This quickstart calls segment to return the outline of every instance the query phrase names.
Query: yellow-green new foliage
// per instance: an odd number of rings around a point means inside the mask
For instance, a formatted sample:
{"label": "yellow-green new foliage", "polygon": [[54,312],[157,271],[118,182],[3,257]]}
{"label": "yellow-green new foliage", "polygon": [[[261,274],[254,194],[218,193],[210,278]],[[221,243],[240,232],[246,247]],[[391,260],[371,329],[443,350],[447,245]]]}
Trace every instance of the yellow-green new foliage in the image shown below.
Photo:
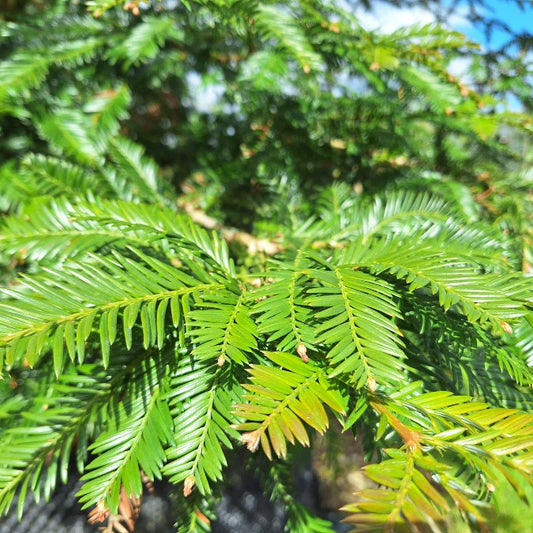
{"label": "yellow-green new foliage", "polygon": [[[499,111],[493,94],[472,91],[447,73],[448,61],[476,48],[459,34],[437,25],[408,27],[386,35],[365,30],[352,12],[323,2],[198,2],[89,2],[84,8],[57,1],[45,15],[30,1],[14,19],[0,20],[5,58],[0,65],[0,149],[5,161],[0,168],[0,364],[0,512],[23,511],[26,497],[45,498],[77,468],[83,483],[76,498],[103,519],[118,513],[121,500],[140,496],[148,482],[164,478],[176,487],[178,531],[207,531],[219,489],[227,482],[238,448],[247,448],[251,462],[262,466],[264,490],[288,510],[288,532],[333,532],[333,526],[298,504],[291,482],[292,451],[313,445],[314,434],[327,432],[333,419],[362,442],[370,462],[364,471],[375,486],[359,491],[342,510],[358,531],[442,530],[452,508],[473,531],[485,528],[500,487],[528,496],[533,474],[533,333],[530,223],[528,177],[497,137],[500,124],[528,127],[527,117]],[[205,88],[209,104],[195,98]],[[497,195],[506,183],[508,198]]]}

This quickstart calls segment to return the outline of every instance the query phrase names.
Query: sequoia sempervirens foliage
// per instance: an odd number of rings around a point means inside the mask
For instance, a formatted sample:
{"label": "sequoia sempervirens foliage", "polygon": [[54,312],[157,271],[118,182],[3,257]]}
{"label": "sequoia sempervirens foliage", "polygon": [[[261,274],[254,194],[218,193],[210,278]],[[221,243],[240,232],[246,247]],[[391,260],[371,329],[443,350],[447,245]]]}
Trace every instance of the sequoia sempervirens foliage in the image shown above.
{"label": "sequoia sempervirens foliage", "polygon": [[[219,488],[224,487],[239,449],[248,448],[250,465],[261,465],[265,491],[287,508],[289,532],[333,531],[331,523],[312,515],[294,495],[290,464],[294,453],[335,424],[364,444],[372,488],[361,489],[342,510],[359,531],[404,531],[411,527],[439,531],[453,507],[475,531],[486,527],[488,505],[502,487],[522,495],[533,476],[533,330],[531,265],[531,118],[508,108],[497,97],[510,95],[528,110],[527,72],[516,70],[511,84],[512,48],[530,46],[527,36],[512,37],[508,48],[486,54],[462,35],[438,24],[411,26],[388,34],[363,28],[353,3],[302,1],[271,3],[247,1],[130,2],[97,0],[81,5],[73,2],[16,2],[0,17],[0,210],[0,260],[2,267],[0,297],[0,512],[23,511],[27,497],[45,498],[77,468],[83,483],[77,496],[94,521],[108,521],[108,529],[134,528],[123,509],[137,507],[147,485],[163,477],[176,487],[177,531],[209,531]],[[471,60],[471,84],[449,73],[454,59]]]}

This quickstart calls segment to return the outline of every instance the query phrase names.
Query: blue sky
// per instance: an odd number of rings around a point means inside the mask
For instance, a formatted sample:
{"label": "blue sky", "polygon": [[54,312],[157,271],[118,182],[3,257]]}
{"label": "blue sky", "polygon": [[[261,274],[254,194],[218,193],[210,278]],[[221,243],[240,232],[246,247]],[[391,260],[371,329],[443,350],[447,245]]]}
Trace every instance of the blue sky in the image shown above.
{"label": "blue sky", "polygon": [[[357,15],[366,29],[378,29],[385,33],[393,31],[399,27],[417,23],[428,23],[434,21],[434,14],[429,10],[419,6],[409,8],[395,7],[381,1],[376,0],[372,3],[373,9],[370,13],[363,10],[358,11]],[[533,34],[533,0],[524,0],[524,4],[529,4],[522,11],[513,0],[486,0],[486,13],[492,18],[498,19],[507,24],[515,31],[528,31]],[[464,33],[472,40],[484,45],[488,44],[492,47],[501,46],[507,39],[505,33],[495,30],[492,35],[490,43],[486,43],[485,36],[467,20],[468,5],[467,1],[462,1],[455,14],[446,21],[448,26]]]}
{"label": "blue sky", "polygon": [[[527,4],[522,11],[516,3],[506,0],[489,0],[486,2],[487,8],[487,13],[493,18],[499,19],[506,24],[516,32],[522,32],[527,31],[533,34],[533,5],[526,0],[524,3]],[[469,38],[483,44],[489,44],[490,47],[496,47],[500,46],[506,42],[507,38],[504,32],[496,30],[493,34],[489,43],[485,43],[485,36],[480,32],[471,26],[466,25],[455,28],[466,33]]]}

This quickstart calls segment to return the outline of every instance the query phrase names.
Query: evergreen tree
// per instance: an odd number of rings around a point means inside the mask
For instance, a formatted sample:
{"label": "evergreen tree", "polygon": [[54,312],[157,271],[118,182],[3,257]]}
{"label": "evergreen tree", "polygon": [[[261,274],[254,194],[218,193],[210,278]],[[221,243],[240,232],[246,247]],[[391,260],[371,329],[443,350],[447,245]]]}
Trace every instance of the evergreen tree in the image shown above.
{"label": "evergreen tree", "polygon": [[[473,531],[486,529],[492,495],[506,485],[519,495],[531,485],[533,470],[533,330],[531,266],[531,148],[530,35],[514,35],[502,49],[487,51],[441,24],[417,25],[386,33],[364,29],[351,4],[306,0],[273,3],[250,0],[124,2],[120,0],[2,2],[0,84],[0,261],[3,269],[0,297],[0,512],[8,512],[16,495],[20,514],[28,493],[47,498],[76,465],[84,482],[78,497],[94,518],[119,529],[121,505],[140,496],[147,481],[165,478],[177,487],[178,531],[207,531],[218,488],[224,486],[238,447],[247,446],[252,463],[265,465],[255,452],[273,461],[264,472],[265,490],[287,508],[289,532],[332,531],[329,523],[311,515],[291,493],[291,457],[336,421],[355,438],[362,437],[370,463],[364,470],[376,488],[361,490],[344,510],[359,531],[437,530],[455,505]],[[449,73],[454,61],[466,58],[472,66],[469,83]],[[424,2],[444,19],[452,3]],[[483,2],[469,1],[474,20]],[[504,104],[511,96],[524,113]],[[496,23],[484,17],[488,31]]]}

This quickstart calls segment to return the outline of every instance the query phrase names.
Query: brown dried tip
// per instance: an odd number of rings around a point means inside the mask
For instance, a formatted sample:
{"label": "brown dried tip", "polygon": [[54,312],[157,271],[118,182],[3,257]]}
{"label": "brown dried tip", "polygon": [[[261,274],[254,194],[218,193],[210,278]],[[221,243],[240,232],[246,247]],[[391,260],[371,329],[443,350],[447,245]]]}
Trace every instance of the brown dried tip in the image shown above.
{"label": "brown dried tip", "polygon": [[[119,505],[118,509],[119,513],[116,515],[117,521],[110,518],[109,522],[113,522],[114,526],[118,533],[125,533],[134,531],[135,527],[135,524],[140,512],[141,502],[141,497],[129,496],[128,495],[123,485],[121,488]],[[123,527],[118,521],[125,522],[124,523],[126,527]],[[120,525],[122,527],[116,527]]]}
{"label": "brown dried tip", "polygon": [[505,322],[506,321],[501,321],[500,324],[504,332],[509,334],[513,333],[513,330],[509,323]]}
{"label": "brown dried tip", "polygon": [[224,354],[220,354],[217,360],[217,364],[220,368],[221,367],[224,365],[225,360],[225,356]]}
{"label": "brown dried tip", "polygon": [[309,358],[307,354],[307,348],[304,343],[299,343],[296,349],[297,352],[303,362],[307,363],[309,360]]}
{"label": "brown dried tip", "polygon": [[105,504],[104,500],[99,500],[96,505],[91,511],[88,516],[88,522],[91,524],[95,524],[104,522],[108,517],[110,513]]}
{"label": "brown dried tip", "polygon": [[195,480],[194,476],[189,476],[185,479],[184,483],[183,494],[186,498],[187,497],[192,493],[192,490],[195,484]]}
{"label": "brown dried tip", "polygon": [[376,380],[372,377],[369,377],[367,382],[367,386],[370,392],[373,393],[375,392],[377,388],[377,384]]}
{"label": "brown dried tip", "polygon": [[378,62],[374,62],[369,66],[369,70],[374,71],[376,71],[380,69],[380,64]]}
{"label": "brown dried tip", "polygon": [[310,72],[310,67],[306,64],[303,65],[303,70],[305,74],[309,74]]}
{"label": "brown dried tip", "polygon": [[152,480],[141,470],[140,472],[141,478],[143,485],[146,489],[149,494],[154,494],[155,492],[155,488]]}
{"label": "brown dried tip", "polygon": [[245,433],[241,435],[241,440],[247,447],[249,451],[254,452],[258,449],[260,441],[260,434],[259,429],[251,432]]}

